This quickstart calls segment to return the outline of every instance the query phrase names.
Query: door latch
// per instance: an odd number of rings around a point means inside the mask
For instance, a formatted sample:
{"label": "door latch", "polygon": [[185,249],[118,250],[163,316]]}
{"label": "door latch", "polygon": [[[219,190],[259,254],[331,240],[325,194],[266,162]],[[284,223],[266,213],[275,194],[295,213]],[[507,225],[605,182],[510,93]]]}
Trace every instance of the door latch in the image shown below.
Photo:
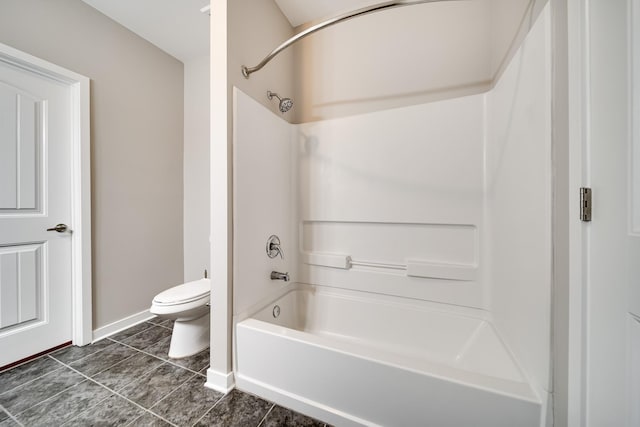
{"label": "door latch", "polygon": [[59,233],[62,233],[67,231],[68,230],[68,226],[65,224],[57,224],[56,226],[52,228],[48,228],[47,231],[55,231]]}

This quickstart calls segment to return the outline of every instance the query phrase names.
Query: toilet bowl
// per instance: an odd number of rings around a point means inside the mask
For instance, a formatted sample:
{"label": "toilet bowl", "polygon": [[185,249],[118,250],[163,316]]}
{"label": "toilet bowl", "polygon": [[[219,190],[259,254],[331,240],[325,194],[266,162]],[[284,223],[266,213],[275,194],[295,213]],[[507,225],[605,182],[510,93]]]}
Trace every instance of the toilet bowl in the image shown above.
{"label": "toilet bowl", "polygon": [[175,320],[168,356],[172,358],[184,358],[195,354],[205,349],[209,346],[210,317],[208,304],[210,300],[210,279],[201,279],[173,287],[160,293],[154,297],[150,312],[162,318]]}

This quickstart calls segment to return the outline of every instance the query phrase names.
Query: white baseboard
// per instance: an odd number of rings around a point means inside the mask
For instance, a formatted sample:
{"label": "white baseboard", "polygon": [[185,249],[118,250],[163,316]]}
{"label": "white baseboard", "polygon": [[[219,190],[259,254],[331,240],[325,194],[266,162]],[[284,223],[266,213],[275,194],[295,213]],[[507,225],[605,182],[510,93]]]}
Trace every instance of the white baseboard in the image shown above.
{"label": "white baseboard", "polygon": [[226,373],[222,373],[209,368],[207,371],[207,381],[204,386],[206,387],[225,394],[229,392],[235,388],[235,384],[233,372]]}
{"label": "white baseboard", "polygon": [[150,313],[148,309],[143,311],[111,323],[102,327],[93,330],[93,343],[126,329],[155,317],[154,315]]}

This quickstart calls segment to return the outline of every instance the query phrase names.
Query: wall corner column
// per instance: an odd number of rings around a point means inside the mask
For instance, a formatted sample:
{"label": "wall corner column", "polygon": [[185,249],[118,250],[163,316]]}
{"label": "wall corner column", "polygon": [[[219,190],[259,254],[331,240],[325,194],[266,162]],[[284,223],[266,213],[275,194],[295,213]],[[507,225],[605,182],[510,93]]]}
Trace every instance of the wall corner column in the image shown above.
{"label": "wall corner column", "polygon": [[232,235],[232,148],[230,144],[228,124],[231,112],[228,101],[228,13],[227,0],[211,0],[210,45],[210,66],[211,137],[210,146],[211,224],[210,246],[211,260],[211,318],[210,367],[207,373],[207,387],[226,393],[234,387],[232,364],[232,251],[233,246]]}

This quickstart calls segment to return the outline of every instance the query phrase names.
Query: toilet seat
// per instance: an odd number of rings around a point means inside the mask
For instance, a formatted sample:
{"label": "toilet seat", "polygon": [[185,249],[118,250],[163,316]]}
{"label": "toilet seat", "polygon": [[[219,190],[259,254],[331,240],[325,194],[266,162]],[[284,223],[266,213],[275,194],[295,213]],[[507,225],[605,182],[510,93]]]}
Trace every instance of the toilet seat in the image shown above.
{"label": "toilet seat", "polygon": [[210,280],[205,278],[173,287],[160,293],[153,298],[149,312],[161,318],[175,320],[168,353],[169,358],[180,358],[195,355],[209,346],[210,331],[210,310],[209,305],[211,284]]}
{"label": "toilet seat", "polygon": [[[173,287],[158,294],[153,300],[152,304],[158,306],[170,306],[186,304],[199,301],[200,300],[208,300],[210,295],[210,281],[205,279],[201,279],[199,280],[190,282]],[[203,301],[205,304],[207,301]]]}

